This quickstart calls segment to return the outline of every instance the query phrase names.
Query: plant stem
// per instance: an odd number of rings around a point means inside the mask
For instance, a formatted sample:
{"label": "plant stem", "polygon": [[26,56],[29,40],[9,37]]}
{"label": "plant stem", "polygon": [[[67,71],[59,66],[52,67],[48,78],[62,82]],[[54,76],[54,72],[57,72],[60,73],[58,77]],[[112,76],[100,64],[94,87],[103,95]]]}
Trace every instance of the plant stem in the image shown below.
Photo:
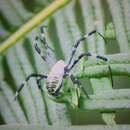
{"label": "plant stem", "polygon": [[87,110],[91,111],[89,110],[94,111],[94,110],[97,111],[102,111],[100,112],[104,111],[108,111],[112,112],[110,111],[121,110],[129,110],[130,108],[130,100],[128,99],[118,99],[112,100],[114,99],[108,100],[102,99],[100,100],[84,100],[83,105],[83,110]]}
{"label": "plant stem", "polygon": [[[106,65],[98,65],[91,67],[87,67],[84,72],[85,73],[82,73],[76,76],[79,78],[82,78],[87,77],[91,78],[93,77],[98,78],[106,76],[108,76],[109,71],[108,70]],[[130,76],[130,65],[128,64],[112,64],[111,67],[112,71],[112,75],[116,75],[119,76],[123,75],[126,76]]]}
{"label": "plant stem", "polygon": [[38,25],[46,19],[56,11],[60,8],[67,4],[67,3],[72,0],[56,0],[46,8],[44,9],[40,12],[34,17],[26,23],[20,28],[12,35],[5,41],[3,43],[0,47],[0,53],[1,53],[16,43],[16,41],[17,41],[30,31],[32,29]]}
{"label": "plant stem", "polygon": [[[102,56],[107,58],[109,60],[109,64],[130,64],[130,53],[116,53],[118,54],[102,55]],[[85,61],[85,68],[92,66],[99,65],[105,65],[107,64],[103,61],[99,59],[98,60],[93,57],[94,58],[89,59]]]}

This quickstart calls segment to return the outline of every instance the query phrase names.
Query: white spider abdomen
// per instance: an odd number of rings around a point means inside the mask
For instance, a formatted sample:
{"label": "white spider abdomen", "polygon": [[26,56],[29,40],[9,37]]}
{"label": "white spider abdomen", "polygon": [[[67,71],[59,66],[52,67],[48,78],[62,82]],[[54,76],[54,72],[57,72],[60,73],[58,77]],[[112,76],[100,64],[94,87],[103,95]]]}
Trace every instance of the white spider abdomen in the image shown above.
{"label": "white spider abdomen", "polygon": [[64,73],[64,69],[66,66],[65,62],[62,60],[61,60],[57,62],[52,68],[49,74],[48,75],[46,82],[46,88],[49,94],[55,96],[56,96],[61,85],[63,79]]}

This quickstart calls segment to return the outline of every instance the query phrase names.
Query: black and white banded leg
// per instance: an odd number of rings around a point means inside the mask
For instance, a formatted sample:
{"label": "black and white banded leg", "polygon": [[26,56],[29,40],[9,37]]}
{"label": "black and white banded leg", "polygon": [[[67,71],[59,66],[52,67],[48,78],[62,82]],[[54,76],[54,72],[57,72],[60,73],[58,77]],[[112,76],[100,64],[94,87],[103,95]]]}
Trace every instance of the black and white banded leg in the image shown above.
{"label": "black and white banded leg", "polygon": [[41,54],[41,50],[38,46],[38,37],[36,37],[35,40],[34,46],[36,51],[41,57],[45,62],[47,62],[46,57]]}
{"label": "black and white banded leg", "polygon": [[[44,77],[39,77],[41,78],[36,78],[36,81],[39,89],[43,92],[42,85],[41,87],[40,81],[46,78]],[[47,79],[47,76],[46,77]]]}
{"label": "black and white banded leg", "polygon": [[39,85],[39,81],[42,79],[46,79],[48,77],[45,75],[39,74],[35,74],[34,73],[30,74],[30,75],[26,77],[25,81],[21,84],[17,90],[14,98],[15,101],[17,97],[24,86],[25,86],[26,82],[30,80],[30,78],[36,78],[38,85],[38,87],[41,91],[41,87]]}
{"label": "black and white banded leg", "polygon": [[78,40],[77,41],[72,49],[71,57],[70,58],[68,63],[68,67],[70,65],[73,58],[79,45],[83,42],[82,41],[86,40],[88,37],[96,33],[104,39],[104,40],[106,44],[106,41],[103,35],[97,31],[95,30],[92,31],[84,36]]}
{"label": "black and white banded leg", "polygon": [[39,36],[36,36],[34,44],[35,49],[40,56],[41,56],[43,60],[47,62],[47,56],[43,56],[41,53],[41,50],[38,46],[38,42],[40,41],[44,46],[46,50],[48,56],[51,56],[50,51],[53,52],[55,51],[50,47],[49,46],[44,33],[46,32],[44,30],[46,26],[41,26],[40,29],[41,34],[39,38]]}
{"label": "black and white banded leg", "polygon": [[113,86],[113,80],[111,68],[109,62],[108,58],[98,55],[93,54],[88,52],[89,53],[82,53],[73,63],[69,68],[68,66],[68,71],[71,71],[74,66],[79,62],[79,60],[85,56],[90,57],[88,56],[93,56],[97,58],[98,59],[100,59],[107,63],[110,75],[111,82],[112,84],[112,88]]}
{"label": "black and white banded leg", "polygon": [[77,79],[75,79],[77,78],[72,75],[71,75],[69,76],[71,80],[73,83],[74,84],[76,84],[81,90],[82,88],[82,90],[88,99],[89,99],[89,97],[86,91],[79,80]]}
{"label": "black and white banded leg", "polygon": [[46,25],[45,27],[44,25],[40,27],[41,35],[40,41],[44,44],[45,48],[51,50],[53,53],[54,51],[48,44],[47,40],[45,36],[45,31]]}

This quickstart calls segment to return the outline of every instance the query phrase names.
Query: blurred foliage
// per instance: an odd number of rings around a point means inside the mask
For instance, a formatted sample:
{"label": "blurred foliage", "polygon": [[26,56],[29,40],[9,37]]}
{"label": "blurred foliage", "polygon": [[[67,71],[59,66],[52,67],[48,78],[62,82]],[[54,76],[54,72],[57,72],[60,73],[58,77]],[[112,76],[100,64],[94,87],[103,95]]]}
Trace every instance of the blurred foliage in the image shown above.
{"label": "blurred foliage", "polygon": [[[82,52],[87,51],[105,56],[109,58],[113,76],[114,76],[114,89],[112,88],[108,70],[106,64],[94,58],[84,59],[71,71],[81,80],[83,85],[89,94],[91,99],[89,101],[81,92],[81,96],[79,100],[80,104],[80,108],[76,107],[77,103],[76,90],[71,82],[66,79],[64,83],[62,91],[68,91],[68,88],[72,88],[69,97],[66,93],[63,99],[69,101],[69,103],[58,103],[61,102],[55,99],[50,99],[45,92],[41,93],[37,88],[37,84],[35,79],[31,79],[24,88],[20,94],[19,98],[15,101],[13,100],[16,89],[25,78],[28,75],[33,72],[45,74],[49,72],[51,65],[47,65],[35,52],[33,45],[34,38],[39,32],[37,31],[39,27],[37,27],[32,30],[26,35],[22,37],[16,44],[3,53],[0,54],[0,117],[0,124],[39,124],[43,126],[54,125],[67,126],[73,124],[104,124],[113,125],[117,124],[130,123],[129,115],[130,113],[130,49],[130,0],[105,0],[107,1],[99,0],[74,0],[64,7],[56,12],[45,21],[40,23],[40,25],[47,25],[46,35],[50,46],[55,50],[52,61],[56,61],[63,58],[67,62],[74,44],[81,36],[95,29],[105,36],[107,44],[97,35],[95,35],[90,38],[79,47],[75,58]],[[2,0],[0,2],[0,41],[2,42],[8,39],[8,37],[13,35],[14,32],[27,23],[32,18],[38,15],[40,11],[49,5],[53,0]],[[45,86],[45,81],[41,82],[44,90]],[[44,52],[45,48],[41,48]]]}

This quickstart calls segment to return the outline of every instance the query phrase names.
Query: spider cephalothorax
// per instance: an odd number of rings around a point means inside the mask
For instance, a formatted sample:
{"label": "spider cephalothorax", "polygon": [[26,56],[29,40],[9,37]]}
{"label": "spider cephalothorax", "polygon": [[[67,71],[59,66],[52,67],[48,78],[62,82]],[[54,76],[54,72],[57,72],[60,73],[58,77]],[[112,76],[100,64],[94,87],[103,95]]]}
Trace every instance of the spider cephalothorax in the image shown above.
{"label": "spider cephalothorax", "polygon": [[[25,84],[30,78],[35,77],[37,81],[38,87],[39,89],[43,90],[39,83],[41,80],[45,79],[46,81],[46,89],[48,94],[55,97],[59,95],[60,95],[60,90],[62,86],[62,82],[65,77],[67,77],[75,84],[80,88],[82,89],[87,98],[89,98],[88,94],[87,93],[84,88],[81,84],[79,80],[72,74],[70,72],[80,60],[81,59],[85,56],[89,57],[93,56],[97,58],[106,62],[107,63],[110,74],[111,81],[113,87],[113,81],[112,77],[111,70],[108,59],[105,57],[98,55],[93,54],[89,52],[81,53],[78,57],[77,59],[72,62],[72,58],[73,59],[77,49],[81,42],[86,39],[93,34],[96,33],[100,36],[105,40],[102,34],[101,34],[95,30],[80,38],[74,45],[74,48],[72,49],[72,53],[69,60],[68,64],[64,62],[66,61],[61,60],[57,61],[52,67],[48,75],[47,76],[42,74],[34,74],[34,73],[27,76],[25,80],[20,86],[16,92],[15,98],[15,100],[18,95],[20,91],[21,91]],[[48,50],[53,51],[49,46],[45,37],[44,32],[44,26],[41,26],[40,31],[41,29],[41,37],[36,37],[35,42],[35,49],[40,56],[41,56],[44,61],[47,61],[46,57],[41,54],[41,51],[37,44],[39,39],[44,45],[47,51]],[[47,55],[50,56],[50,54],[48,51]]]}

